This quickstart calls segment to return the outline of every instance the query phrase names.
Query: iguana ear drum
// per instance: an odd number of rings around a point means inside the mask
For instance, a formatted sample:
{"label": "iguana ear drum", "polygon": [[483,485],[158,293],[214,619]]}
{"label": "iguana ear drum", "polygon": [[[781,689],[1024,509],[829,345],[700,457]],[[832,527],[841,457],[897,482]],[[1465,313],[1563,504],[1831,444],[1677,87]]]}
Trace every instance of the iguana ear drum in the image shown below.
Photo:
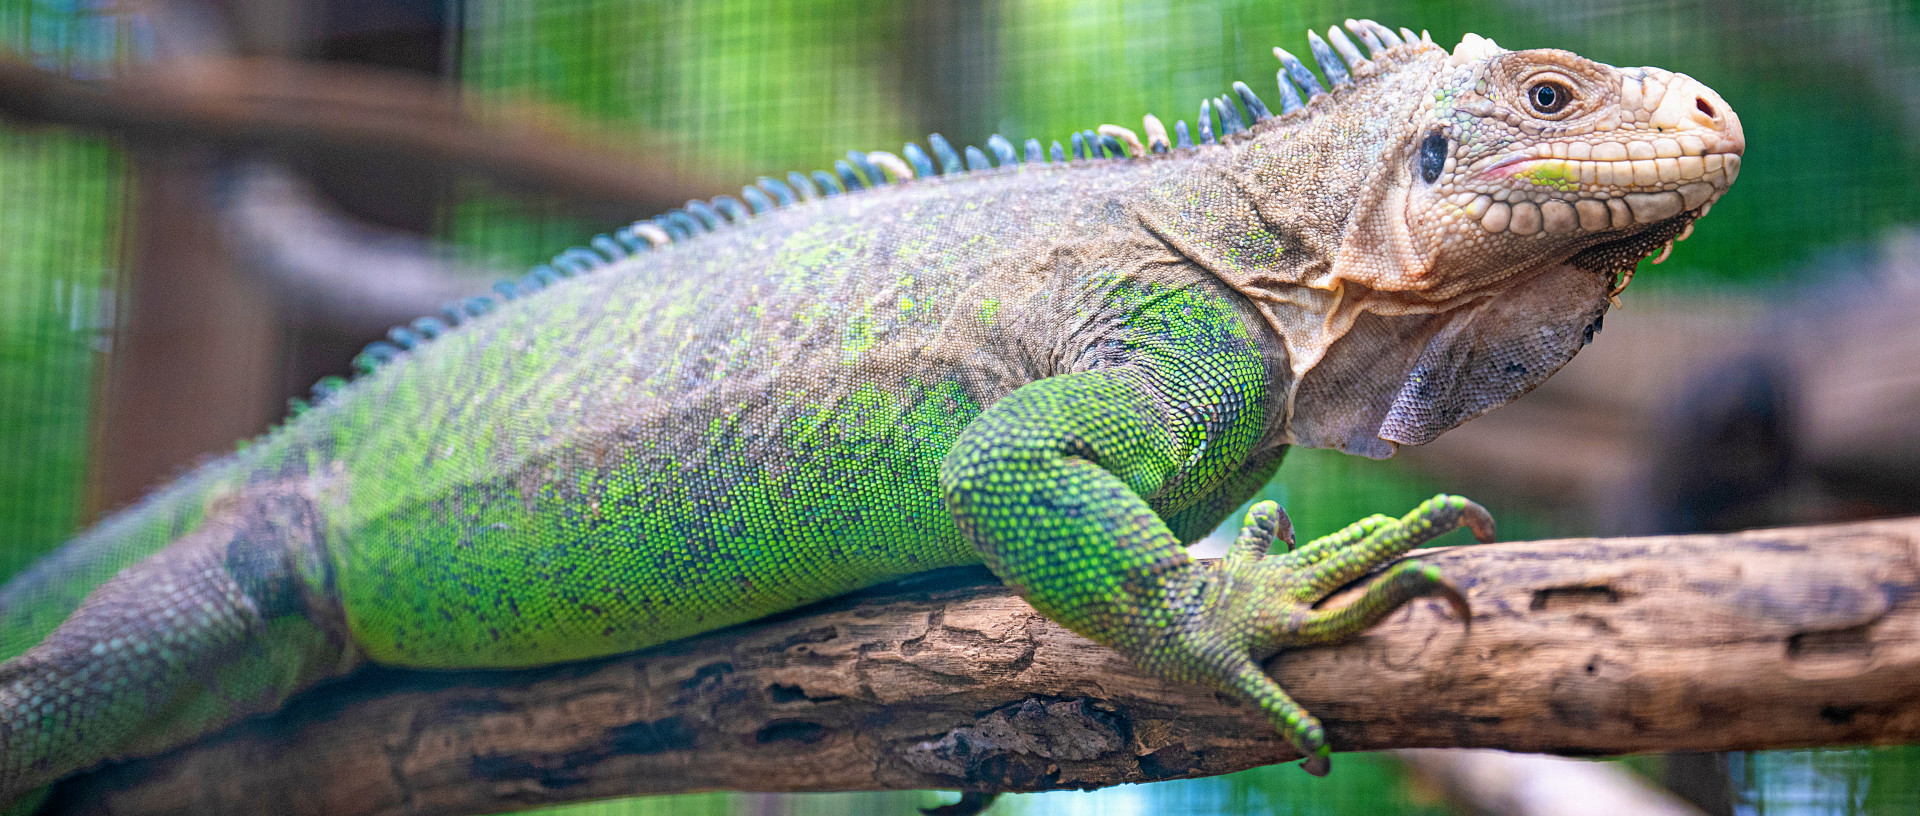
{"label": "iguana ear drum", "polygon": [[1420,148],[1418,158],[1421,178],[1428,184],[1436,182],[1444,168],[1445,162],[1450,152],[1450,143],[1440,130],[1435,129],[1426,136]]}

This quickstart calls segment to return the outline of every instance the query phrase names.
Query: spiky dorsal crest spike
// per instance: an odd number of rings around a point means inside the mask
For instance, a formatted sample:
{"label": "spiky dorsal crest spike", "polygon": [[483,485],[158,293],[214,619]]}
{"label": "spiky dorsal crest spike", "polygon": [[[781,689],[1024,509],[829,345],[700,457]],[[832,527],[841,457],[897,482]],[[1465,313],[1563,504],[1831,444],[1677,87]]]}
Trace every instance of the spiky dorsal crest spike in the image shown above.
{"label": "spiky dorsal crest spike", "polygon": [[1372,19],[1365,19],[1360,22],[1373,30],[1378,38],[1388,47],[1397,47],[1405,44],[1406,39],[1392,29]]}
{"label": "spiky dorsal crest spike", "polygon": [[644,238],[652,247],[660,247],[671,243],[673,239],[667,231],[658,225],[650,222],[637,223],[633,228],[636,235]]}
{"label": "spiky dorsal crest spike", "polygon": [[760,188],[753,186],[747,186],[742,188],[742,197],[755,215],[767,213],[777,208],[778,204],[775,200]]}
{"label": "spiky dorsal crest spike", "polygon": [[998,166],[1003,167],[1018,163],[1018,157],[1011,142],[1003,136],[997,133],[989,136],[986,150],[990,151]]}
{"label": "spiky dorsal crest spike", "polygon": [[797,171],[791,171],[787,178],[789,184],[803,200],[814,200],[820,198],[820,193],[814,185],[810,177]]}
{"label": "spiky dorsal crest spike", "polygon": [[850,150],[847,154],[847,160],[860,176],[865,179],[868,187],[876,187],[883,186],[888,183],[886,178],[870,161],[867,153],[856,150]]}
{"label": "spiky dorsal crest spike", "polygon": [[868,185],[847,160],[836,160],[834,164],[834,169],[844,189],[849,192],[853,192],[866,189]]}
{"label": "spiky dorsal crest spike", "polygon": [[711,207],[726,218],[728,223],[737,225],[745,222],[752,216],[747,207],[738,200],[729,195],[719,195],[709,201]]}
{"label": "spiky dorsal crest spike", "polygon": [[1370,65],[1370,61],[1360,54],[1359,49],[1339,26],[1334,26],[1327,29],[1328,41],[1333,49],[1345,63],[1350,72],[1361,73],[1363,68]]}
{"label": "spiky dorsal crest spike", "polygon": [[833,197],[842,193],[840,182],[831,174],[822,170],[815,170],[812,175],[812,180],[823,197]]}
{"label": "spiky dorsal crest spike", "polygon": [[[1316,32],[1310,30],[1307,34],[1310,52],[1326,77],[1328,86],[1339,86],[1350,82],[1349,72],[1341,57],[1335,54],[1332,46]],[[1350,42],[1347,47],[1352,48]]]}
{"label": "spiky dorsal crest spike", "polygon": [[1451,52],[1450,65],[1457,67],[1481,58],[1496,55],[1505,51],[1492,40],[1473,33],[1466,33],[1461,41]]}
{"label": "spiky dorsal crest spike", "polygon": [[771,177],[761,176],[758,181],[762,189],[774,196],[779,206],[790,206],[798,203],[799,199],[792,189],[787,185]]}
{"label": "spiky dorsal crest spike", "polygon": [[1282,47],[1275,47],[1273,51],[1277,59],[1281,61],[1284,74],[1309,98],[1326,93],[1319,80],[1299,59]]}
{"label": "spiky dorsal crest spike", "polygon": [[1143,118],[1143,127],[1147,135],[1148,149],[1155,153],[1163,153],[1169,151],[1172,147],[1167,131],[1163,123],[1154,114],[1146,114]]}
{"label": "spiky dorsal crest spike", "polygon": [[896,180],[903,181],[914,179],[916,175],[912,167],[897,155],[886,151],[874,151],[867,154],[868,161],[878,169],[891,174]]}
{"label": "spiky dorsal crest spike", "polygon": [[1385,52],[1388,47],[1373,29],[1362,21],[1350,18],[1344,21],[1344,27],[1360,39],[1362,44],[1368,48],[1368,57],[1376,57]]}
{"label": "spiky dorsal crest spike", "polygon": [[1272,118],[1272,114],[1265,104],[1251,89],[1245,82],[1236,81],[1231,86],[1234,93],[1246,108],[1247,112],[1253,123],[1257,123]]}
{"label": "spiky dorsal crest spike", "polygon": [[1221,133],[1224,135],[1244,132],[1247,128],[1238,108],[1226,94],[1214,99],[1214,107],[1220,114]]}
{"label": "spiky dorsal crest spike", "polygon": [[1113,139],[1123,146],[1128,156],[1137,158],[1146,155],[1146,150],[1143,144],[1135,132],[1122,126],[1111,124],[1104,124],[1099,127],[1097,132],[1100,136]]}
{"label": "spiky dorsal crest spike", "polygon": [[963,164],[959,155],[944,138],[941,134],[934,133],[928,135],[928,142],[934,154],[939,160],[941,165],[940,174],[951,174],[963,172]]}
{"label": "spiky dorsal crest spike", "polygon": [[722,215],[705,201],[695,199],[687,201],[683,209],[696,219],[700,227],[699,231],[710,231],[719,227],[722,222]]}
{"label": "spiky dorsal crest spike", "polygon": [[914,169],[918,177],[931,177],[939,174],[925,150],[917,144],[909,142],[905,144],[903,151],[905,158]]}

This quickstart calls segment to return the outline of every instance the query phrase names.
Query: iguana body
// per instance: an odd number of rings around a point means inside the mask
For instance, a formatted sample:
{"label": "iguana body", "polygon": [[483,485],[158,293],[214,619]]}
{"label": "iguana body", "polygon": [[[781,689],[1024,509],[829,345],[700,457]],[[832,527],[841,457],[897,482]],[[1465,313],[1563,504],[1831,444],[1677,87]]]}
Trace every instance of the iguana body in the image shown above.
{"label": "iguana body", "polygon": [[[1484,510],[1441,496],[1400,521],[1376,517],[1284,556],[1262,557],[1285,520],[1263,504],[1222,567],[1194,563],[1183,552],[1270,479],[1289,443],[1386,456],[1396,443],[1419,443],[1534,386],[1590,339],[1617,275],[1683,231],[1732,180],[1743,143],[1732,112],[1698,82],[1654,69],[1615,70],[1560,52],[1503,52],[1472,36],[1455,53],[1363,23],[1350,24],[1380,54],[1321,59],[1331,94],[1294,73],[1308,104],[1213,143],[1169,149],[1151,122],[1152,157],[1113,161],[1020,162],[926,179],[927,160],[908,150],[923,179],[769,210],[707,234],[675,241],[513,299],[399,355],[234,456],[208,465],[89,531],[0,590],[0,801],[101,761],[175,746],[364,662],[437,669],[528,666],[618,653],[693,635],[928,569],[983,561],[1045,614],[1169,677],[1207,683],[1254,703],[1322,769],[1324,734],[1257,666],[1283,645],[1329,641],[1361,629],[1413,596],[1458,593],[1415,561],[1390,567],[1351,608],[1316,611],[1310,603],[1423,540],[1463,522],[1490,534]],[[1693,176],[1635,186],[1631,167],[1609,188],[1571,161],[1499,162],[1554,140],[1629,146],[1688,136]],[[1573,122],[1614,126],[1558,137],[1525,108],[1548,68]],[[1653,81],[1681,101],[1677,117],[1620,97],[1625,84],[1658,103]],[[695,220],[681,214],[622,234],[662,240]],[[1596,189],[1627,214],[1589,223]],[[792,191],[774,182],[747,195],[757,205]],[[881,164],[904,176],[908,163],[880,153]]]}

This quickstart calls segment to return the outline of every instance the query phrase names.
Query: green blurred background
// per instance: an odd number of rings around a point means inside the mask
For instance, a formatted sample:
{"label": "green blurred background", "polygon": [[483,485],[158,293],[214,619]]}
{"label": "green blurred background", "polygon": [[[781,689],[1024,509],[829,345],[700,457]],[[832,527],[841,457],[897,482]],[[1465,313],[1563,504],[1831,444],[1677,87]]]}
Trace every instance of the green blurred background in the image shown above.
{"label": "green blurred background", "polygon": [[[1282,2],[1278,0],[999,0],[971,3],[900,3],[877,0],[476,0],[464,3],[362,3],[441,30],[439,70],[474,98],[510,105],[533,101],[567,112],[607,141],[629,141],[708,178],[737,181],[827,166],[850,148],[894,150],[937,129],[958,143],[982,144],[989,133],[1048,141],[1106,122],[1135,126],[1143,113],[1191,120],[1198,101],[1242,79],[1264,94],[1272,87],[1274,44],[1304,53],[1304,31],[1356,16],[1427,31],[1446,45],[1472,30],[1511,48],[1558,46],[1613,65],[1657,65],[1689,73],[1718,90],[1742,116],[1750,146],[1740,183],[1665,266],[1642,272],[1628,300],[1802,292],[1812,271],[1917,218],[1920,120],[1920,8],[1892,0],[1817,3],[1782,0],[1559,2]],[[141,182],[123,144],[70,132],[0,128],[0,573],[12,573],[114,503],[92,473],[114,460],[97,430],[132,247],[144,227],[133,216]],[[1279,766],[1222,777],[1097,791],[1011,796],[994,813],[1140,814],[1229,813],[1352,814],[1445,812],[1411,793],[1397,764],[1384,757],[1356,757],[1325,781]],[[1920,813],[1920,751],[1901,748],[1760,753],[1731,758],[1739,814]],[[152,57],[154,34],[140,3],[105,0],[0,0],[0,43],[41,66],[79,77],[108,76]],[[424,230],[478,264],[521,268],[617,225],[558,202],[501,194],[462,182],[435,201]],[[1296,451],[1271,489],[1310,536],[1370,512],[1399,510],[1446,486],[1424,470]],[[783,796],[690,795],[552,810],[581,814],[899,813],[938,800],[936,793]],[[1490,500],[1509,538],[1593,533],[1519,498]],[[290,361],[282,391],[303,391]],[[1631,763],[1657,774],[1657,759]],[[345,354],[327,364],[344,374]]]}

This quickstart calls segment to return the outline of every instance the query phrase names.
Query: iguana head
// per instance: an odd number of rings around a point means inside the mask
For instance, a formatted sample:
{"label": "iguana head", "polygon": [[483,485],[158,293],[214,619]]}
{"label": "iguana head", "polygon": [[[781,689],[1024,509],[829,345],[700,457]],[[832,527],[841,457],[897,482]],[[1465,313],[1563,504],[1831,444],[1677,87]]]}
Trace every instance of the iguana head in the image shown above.
{"label": "iguana head", "polygon": [[1383,290],[1418,292],[1431,300],[1467,292],[1601,243],[1625,241],[1634,246],[1661,246],[1706,212],[1737,177],[1745,144],[1738,117],[1715,92],[1688,76],[1656,68],[1614,68],[1559,49],[1506,51],[1471,33],[1448,56],[1405,132],[1400,170],[1351,227],[1333,270],[1333,277]]}
{"label": "iguana head", "polygon": [[1384,458],[1400,444],[1420,444],[1535,387],[1591,340],[1610,301],[1640,260],[1684,237],[1737,177],[1744,140],[1738,117],[1716,93],[1686,75],[1655,68],[1616,68],[1561,50],[1507,51],[1473,34],[1450,51],[1404,29],[1396,33],[1374,22],[1348,20],[1346,26],[1371,52],[1366,58],[1339,28],[1308,37],[1325,82],[1280,48],[1282,114],[1270,117],[1243,86],[1236,87],[1257,123],[1193,154],[1194,167],[1155,193],[1142,209],[1156,234],[1251,299],[1282,339],[1293,374],[1282,441]]}

